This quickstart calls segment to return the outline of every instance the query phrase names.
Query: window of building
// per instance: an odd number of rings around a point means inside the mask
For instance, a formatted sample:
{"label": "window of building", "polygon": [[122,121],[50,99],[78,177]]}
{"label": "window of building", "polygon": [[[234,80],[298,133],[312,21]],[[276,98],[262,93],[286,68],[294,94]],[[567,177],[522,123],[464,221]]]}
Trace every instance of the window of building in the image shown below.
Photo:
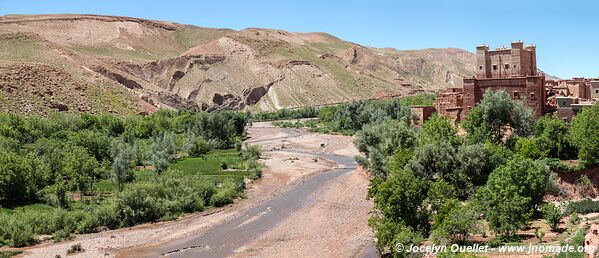
{"label": "window of building", "polygon": [[509,69],[509,64],[505,64],[504,67],[506,70]]}
{"label": "window of building", "polygon": [[517,66],[518,65],[513,65],[513,68],[516,68]]}
{"label": "window of building", "polygon": [[493,70],[497,70],[498,69],[497,65],[493,65]]}
{"label": "window of building", "polygon": [[530,95],[530,99],[535,99],[535,94],[536,93],[532,92],[528,95]]}
{"label": "window of building", "polygon": [[595,93],[598,93],[599,95],[599,89],[595,89]]}
{"label": "window of building", "polygon": [[520,97],[520,96],[519,92],[513,92],[513,98],[515,99],[519,99]]}
{"label": "window of building", "polygon": [[483,68],[483,66],[479,66],[479,70],[482,70]]}

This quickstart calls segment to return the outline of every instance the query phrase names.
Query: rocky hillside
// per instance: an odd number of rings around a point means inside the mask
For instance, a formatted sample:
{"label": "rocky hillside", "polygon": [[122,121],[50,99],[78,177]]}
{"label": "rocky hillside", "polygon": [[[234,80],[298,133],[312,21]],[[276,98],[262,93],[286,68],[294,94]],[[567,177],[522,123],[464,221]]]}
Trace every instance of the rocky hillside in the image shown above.
{"label": "rocky hillside", "polygon": [[472,53],[458,49],[431,49],[404,51],[372,48],[345,41],[324,33],[297,33],[278,30],[249,28],[241,31],[205,28],[166,22],[124,17],[85,15],[9,15],[0,18],[0,108],[5,111],[44,113],[56,110],[128,113],[150,111],[154,108],[188,108],[197,107],[204,110],[213,110],[225,108],[259,110],[269,110],[394,95],[407,95],[459,84],[461,75],[473,74],[475,57]]}

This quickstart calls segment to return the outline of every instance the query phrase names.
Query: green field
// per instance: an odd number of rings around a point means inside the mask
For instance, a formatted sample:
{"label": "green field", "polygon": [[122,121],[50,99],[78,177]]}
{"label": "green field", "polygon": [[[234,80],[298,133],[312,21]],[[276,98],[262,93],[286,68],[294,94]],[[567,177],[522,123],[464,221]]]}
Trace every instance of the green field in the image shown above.
{"label": "green field", "polygon": [[[248,171],[243,170],[243,160],[235,150],[221,150],[217,151],[212,151],[203,157],[191,158],[185,158],[178,161],[170,167],[173,170],[178,170],[187,175],[200,175],[236,177],[242,178],[249,175]],[[225,163],[228,169],[224,170],[220,167]]]}

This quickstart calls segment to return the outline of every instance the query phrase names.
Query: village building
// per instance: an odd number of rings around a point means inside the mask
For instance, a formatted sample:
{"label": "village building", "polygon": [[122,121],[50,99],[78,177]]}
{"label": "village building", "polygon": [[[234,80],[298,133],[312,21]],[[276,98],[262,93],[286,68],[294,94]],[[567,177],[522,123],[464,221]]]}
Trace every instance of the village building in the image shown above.
{"label": "village building", "polygon": [[432,106],[417,105],[419,106],[411,106],[412,122],[415,125],[419,127],[423,125],[425,121],[433,115],[436,109]]}
{"label": "village building", "polygon": [[499,48],[490,51],[488,46],[484,45],[477,46],[476,56],[477,60],[475,77],[463,78],[463,89],[453,88],[441,91],[437,95],[435,106],[439,114],[452,118],[457,122],[463,119],[471,109],[481,101],[486,91],[505,91],[514,99],[519,100],[532,109],[535,116],[540,117],[545,111],[546,92],[545,87],[545,76],[538,73],[536,59],[536,47],[532,45],[525,46],[521,41],[511,42],[511,48]]}
{"label": "village building", "polygon": [[573,117],[575,117],[577,113],[581,111],[583,108],[590,107],[595,103],[590,100],[583,100],[579,98],[571,97],[565,97],[559,96],[555,98],[557,107],[556,112],[556,116],[567,121],[571,121]]}
{"label": "village building", "polygon": [[599,79],[597,79],[589,82],[590,93],[591,99],[595,100],[595,101],[599,99]]}

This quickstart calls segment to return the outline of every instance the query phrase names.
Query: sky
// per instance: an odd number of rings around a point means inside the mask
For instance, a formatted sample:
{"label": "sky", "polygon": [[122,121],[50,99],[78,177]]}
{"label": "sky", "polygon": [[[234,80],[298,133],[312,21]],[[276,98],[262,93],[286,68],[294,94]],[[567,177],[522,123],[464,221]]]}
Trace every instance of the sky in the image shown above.
{"label": "sky", "polygon": [[325,32],[345,40],[372,47],[391,47],[402,50],[412,49],[452,47],[465,49],[474,52],[477,44],[487,44],[492,48],[507,46],[514,40],[523,40],[525,44],[537,44],[537,61],[539,68],[550,74],[563,78],[580,77],[599,77],[599,19],[597,15],[599,0],[505,0],[501,1],[441,0],[414,0],[410,1],[396,0],[361,0],[255,0],[251,1],[233,0],[194,1],[186,0],[153,1],[149,0],[0,0],[0,14],[51,14],[64,13],[117,15],[169,21],[206,27],[240,29],[252,27],[281,29],[298,32]]}

